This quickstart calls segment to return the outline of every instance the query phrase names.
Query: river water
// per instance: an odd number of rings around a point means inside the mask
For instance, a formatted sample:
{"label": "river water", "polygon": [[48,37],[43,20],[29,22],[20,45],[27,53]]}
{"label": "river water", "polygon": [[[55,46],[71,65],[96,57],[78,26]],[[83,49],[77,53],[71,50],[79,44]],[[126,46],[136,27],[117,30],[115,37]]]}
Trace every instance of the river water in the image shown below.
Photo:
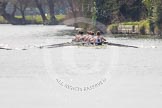
{"label": "river water", "polygon": [[[113,38],[108,36],[106,37],[109,42],[138,46],[140,48],[132,48],[109,46],[103,48],[89,47],[83,47],[71,46],[55,48],[37,48],[41,46],[66,42],[70,42],[73,37],[67,34],[74,29],[63,25],[55,26],[44,26],[40,25],[38,26],[34,25],[22,26],[0,25],[0,48],[11,48],[11,50],[0,49],[0,107],[5,108],[54,108],[52,107],[61,108],[76,108],[74,107],[83,108],[87,108],[91,107],[96,108],[108,108],[106,107],[115,108],[161,108],[162,104],[160,100],[162,100],[162,40],[158,39],[147,39],[125,38]],[[28,50],[20,50],[24,48]]]}

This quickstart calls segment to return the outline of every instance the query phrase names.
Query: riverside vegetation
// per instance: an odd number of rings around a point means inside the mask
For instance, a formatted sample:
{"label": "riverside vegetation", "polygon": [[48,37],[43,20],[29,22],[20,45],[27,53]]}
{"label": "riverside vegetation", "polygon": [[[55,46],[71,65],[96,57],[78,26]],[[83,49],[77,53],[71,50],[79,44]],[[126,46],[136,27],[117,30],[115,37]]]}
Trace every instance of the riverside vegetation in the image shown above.
{"label": "riverside vegetation", "polygon": [[44,24],[53,25],[60,24],[57,22],[60,22],[65,19],[81,17],[92,19],[93,24],[89,25],[84,23],[79,23],[74,20],[74,22],[73,26],[78,27],[79,27],[90,30],[96,30],[101,28],[96,28],[96,26],[98,26],[96,22],[99,22],[105,25],[108,25],[108,29],[112,32],[117,33],[119,25],[123,25],[138,26],[139,31],[138,33],[142,35],[156,35],[161,36],[162,34],[162,1],[160,0],[105,0],[56,0],[58,1],[50,0],[29,0],[31,1],[25,0],[0,0],[0,23],[8,23],[16,25],[33,24]]}

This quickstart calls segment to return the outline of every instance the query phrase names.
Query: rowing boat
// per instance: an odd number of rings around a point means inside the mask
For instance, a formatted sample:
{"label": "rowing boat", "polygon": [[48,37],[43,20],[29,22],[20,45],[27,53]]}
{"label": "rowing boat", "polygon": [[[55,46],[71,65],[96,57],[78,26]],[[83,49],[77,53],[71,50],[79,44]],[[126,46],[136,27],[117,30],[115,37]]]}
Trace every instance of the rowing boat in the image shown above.
{"label": "rowing boat", "polygon": [[82,47],[87,48],[97,48],[95,49],[107,48],[107,44],[104,44],[104,43],[100,45],[95,45],[90,43],[84,42],[78,42],[72,41],[71,44],[73,46],[77,46],[79,48],[84,48]]}
{"label": "rowing boat", "polygon": [[[88,48],[94,48],[98,49],[107,48],[107,46],[110,46],[123,47],[138,48],[140,48],[136,46],[126,45],[120,44],[108,42],[103,42],[102,45],[95,45],[89,44],[85,42],[76,42],[72,41],[72,42],[61,43],[57,44],[46,45],[40,46],[34,46],[37,48],[41,48],[39,49],[46,48],[55,48],[62,47],[71,46],[75,46],[79,48],[83,48],[81,47]],[[8,47],[0,46],[0,49],[7,50],[28,50],[28,48],[14,48]]]}
{"label": "rowing boat", "polygon": [[107,45],[105,44],[101,44],[103,45],[78,45],[77,48],[89,48],[102,49],[107,48]]}
{"label": "rowing boat", "polygon": [[108,46],[112,46],[123,47],[138,48],[140,48],[136,46],[126,45],[120,44],[108,42],[103,42],[102,45],[94,45],[84,42],[77,42],[74,41],[70,42],[64,43],[49,45],[40,47],[42,48],[46,47],[47,48],[55,48],[59,47],[72,46],[76,46],[80,48],[80,47],[84,47],[99,48],[106,48]]}

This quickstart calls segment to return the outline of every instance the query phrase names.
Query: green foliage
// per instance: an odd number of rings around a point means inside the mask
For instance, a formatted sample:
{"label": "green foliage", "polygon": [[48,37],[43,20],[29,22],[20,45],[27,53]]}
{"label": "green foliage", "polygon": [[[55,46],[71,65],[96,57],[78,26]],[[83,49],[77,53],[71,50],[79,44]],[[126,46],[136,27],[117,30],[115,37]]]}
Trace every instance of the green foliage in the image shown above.
{"label": "green foliage", "polygon": [[139,22],[135,21],[137,22],[123,22],[120,24],[127,25],[139,25]]}
{"label": "green foliage", "polygon": [[143,0],[143,2],[145,5],[148,11],[148,16],[151,17],[153,13],[153,0]]}
{"label": "green foliage", "polygon": [[143,20],[139,22],[139,25],[140,27],[143,26],[147,28],[151,27],[150,26],[150,20],[148,18],[147,20]]}
{"label": "green foliage", "polygon": [[62,21],[65,19],[65,15],[59,14],[61,15],[56,15],[56,17],[57,21],[61,22]]}
{"label": "green foliage", "polygon": [[144,35],[146,34],[150,34],[150,20],[143,20],[139,22],[139,25],[140,33]]}
{"label": "green foliage", "polygon": [[96,21],[97,17],[96,12],[97,14],[96,6],[96,2],[94,0],[93,5],[93,10],[92,15],[92,19],[94,26],[96,25]]}
{"label": "green foliage", "polygon": [[112,24],[108,26],[108,30],[112,32],[110,33],[114,33],[112,34],[117,33],[118,29],[118,24]]}

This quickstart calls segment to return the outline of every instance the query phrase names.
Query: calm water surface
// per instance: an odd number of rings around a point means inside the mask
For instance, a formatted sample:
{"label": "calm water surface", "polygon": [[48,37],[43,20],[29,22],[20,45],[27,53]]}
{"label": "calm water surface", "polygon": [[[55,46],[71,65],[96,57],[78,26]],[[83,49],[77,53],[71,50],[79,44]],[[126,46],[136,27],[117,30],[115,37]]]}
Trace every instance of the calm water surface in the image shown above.
{"label": "calm water surface", "polygon": [[[81,105],[76,107],[87,107],[83,105],[92,105],[94,108],[100,107],[104,108],[109,107],[114,108],[118,107],[133,108],[145,108],[143,107],[152,108],[161,108],[162,106],[161,102],[162,98],[162,40],[158,39],[113,38],[107,37],[108,41],[116,43],[139,46],[140,48],[136,49],[132,48],[117,47],[107,46],[107,48],[98,49],[94,48],[74,47],[50,48],[39,49],[34,46],[38,46],[66,42],[70,42],[73,37],[66,34],[65,32],[73,30],[73,27],[59,26],[22,26],[0,25],[0,46],[3,47],[18,48],[25,48],[29,49],[24,51],[20,50],[0,50],[0,88],[1,94],[5,94],[0,100],[7,104],[11,102],[16,105],[17,101],[13,101],[12,98],[7,100],[11,95],[17,97],[18,100],[25,104],[25,101],[32,102],[32,99],[21,100],[21,96],[27,97],[37,93],[33,98],[33,100],[37,99],[36,104],[41,103],[42,105],[64,107],[75,107],[76,103]],[[99,86],[93,89],[91,94],[80,92],[76,89],[71,90],[63,85],[68,84],[73,87],[84,88],[95,84],[105,79],[103,86]],[[47,87],[51,87],[58,95],[54,93],[51,97],[49,92],[45,92]],[[19,95],[19,93],[14,91],[24,92],[27,93],[26,89],[32,91],[27,95]],[[39,81],[44,84],[42,88],[37,86]],[[78,98],[74,93],[81,93]],[[59,103],[55,104],[50,99],[57,101]],[[80,100],[84,102],[84,104],[79,104]],[[26,78],[31,80],[24,81]],[[43,96],[46,100],[41,99]],[[36,84],[35,78],[38,80]],[[60,82],[56,81],[57,78]],[[73,100],[72,103],[69,99]]]}

